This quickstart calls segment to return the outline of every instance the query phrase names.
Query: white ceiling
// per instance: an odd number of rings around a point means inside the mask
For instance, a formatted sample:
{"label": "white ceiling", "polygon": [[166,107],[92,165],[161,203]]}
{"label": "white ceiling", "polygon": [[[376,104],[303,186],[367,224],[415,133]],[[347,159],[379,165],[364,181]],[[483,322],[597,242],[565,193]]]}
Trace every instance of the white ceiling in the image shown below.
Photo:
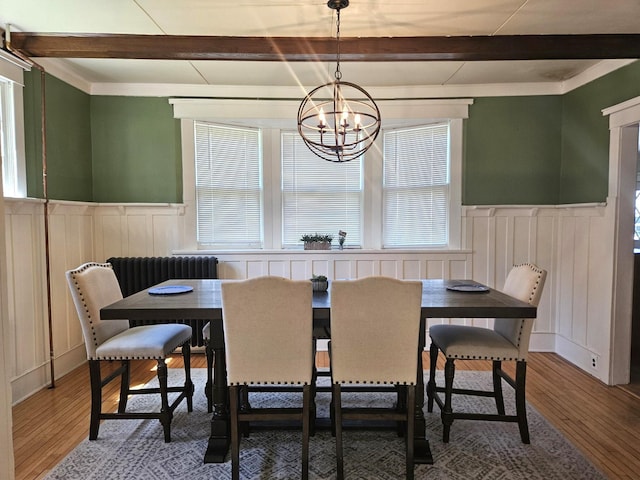
{"label": "white ceiling", "polygon": [[[335,16],[322,0],[0,0],[0,28],[11,24],[10,31],[49,33],[106,33],[232,36],[335,36]],[[640,33],[640,0],[351,0],[351,5],[341,13],[341,35],[345,37],[370,36],[420,36],[552,34]],[[199,86],[215,85],[238,86],[248,85],[297,86],[313,86],[333,79],[335,64],[263,62],[97,59],[44,60],[43,64],[62,67],[89,84],[175,84]],[[594,60],[544,61],[341,63],[343,79],[369,87],[414,86],[459,86],[495,84],[557,84],[599,67]]]}

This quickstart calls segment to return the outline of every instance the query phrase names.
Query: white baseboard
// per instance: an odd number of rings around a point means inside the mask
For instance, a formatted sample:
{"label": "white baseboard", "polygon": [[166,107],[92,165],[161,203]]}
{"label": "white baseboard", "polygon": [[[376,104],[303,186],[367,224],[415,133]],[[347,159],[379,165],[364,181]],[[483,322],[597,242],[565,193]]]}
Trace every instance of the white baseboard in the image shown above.
{"label": "white baseboard", "polygon": [[[49,361],[31,370],[20,376],[11,380],[12,398],[12,405],[16,404],[30,396],[36,392],[50,385],[50,364]],[[54,375],[57,380],[79,366],[86,362],[86,350],[83,344],[72,349],[55,359],[54,364]]]}

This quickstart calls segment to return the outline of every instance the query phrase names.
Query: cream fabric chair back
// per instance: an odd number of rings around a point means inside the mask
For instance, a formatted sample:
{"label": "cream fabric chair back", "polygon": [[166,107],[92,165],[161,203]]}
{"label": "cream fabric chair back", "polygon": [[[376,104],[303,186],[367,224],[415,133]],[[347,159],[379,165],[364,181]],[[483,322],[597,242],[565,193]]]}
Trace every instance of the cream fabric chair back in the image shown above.
{"label": "cream fabric chair back", "polygon": [[96,348],[108,339],[129,328],[129,320],[115,320],[101,321],[100,316],[100,309],[123,298],[115,273],[110,263],[86,263],[75,269],[66,272],[66,277],[82,328],[88,360],[96,359]]}
{"label": "cream fabric chair back", "polygon": [[224,281],[221,286],[223,318],[228,381],[229,385],[264,384],[311,384],[314,360],[313,351],[312,283],[308,281],[295,281],[279,277],[259,277],[243,281]]}
{"label": "cream fabric chair back", "polygon": [[[538,306],[541,296],[546,278],[547,272],[532,264],[526,263],[525,264],[517,265],[512,268],[507,277],[502,292],[527,303],[534,306]],[[510,319],[495,319],[494,330],[510,341],[515,346],[518,348],[518,360],[526,360],[528,356],[530,338],[535,318],[518,320]]]}
{"label": "cream fabric chair back", "polygon": [[331,360],[332,382],[337,383],[353,383],[416,384],[416,379],[422,291],[422,281],[406,281],[385,277],[367,277],[362,279],[350,281],[333,281],[331,285]]}

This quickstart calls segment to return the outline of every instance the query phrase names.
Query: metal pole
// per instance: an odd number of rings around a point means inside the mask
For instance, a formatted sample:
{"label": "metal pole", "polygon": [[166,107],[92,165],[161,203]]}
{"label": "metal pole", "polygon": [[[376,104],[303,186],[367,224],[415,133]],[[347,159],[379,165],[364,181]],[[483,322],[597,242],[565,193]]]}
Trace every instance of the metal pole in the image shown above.
{"label": "metal pole", "polygon": [[46,73],[44,68],[29,58],[11,48],[10,35],[9,27],[7,28],[6,37],[6,46],[7,50],[40,71],[41,87],[41,144],[42,180],[44,204],[44,230],[45,264],[46,291],[47,305],[47,318],[49,342],[50,384],[49,388],[55,388],[54,351],[52,314],[51,306],[52,302],[51,285],[49,231],[49,202],[47,181],[46,134]]}

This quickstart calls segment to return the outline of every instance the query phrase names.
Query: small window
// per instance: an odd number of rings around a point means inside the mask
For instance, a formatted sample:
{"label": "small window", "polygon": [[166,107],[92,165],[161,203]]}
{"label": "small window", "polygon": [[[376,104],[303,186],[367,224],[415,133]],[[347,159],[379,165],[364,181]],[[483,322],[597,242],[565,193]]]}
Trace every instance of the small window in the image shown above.
{"label": "small window", "polygon": [[6,197],[19,197],[24,196],[19,185],[19,179],[18,160],[15,141],[16,137],[14,129],[15,122],[14,120],[13,83],[8,81],[4,81],[0,77],[0,152],[2,163],[3,195]]}
{"label": "small window", "polygon": [[424,247],[440,247],[448,245],[449,203],[450,199],[449,146],[449,125],[446,123],[384,132],[383,214],[383,248]]}
{"label": "small window", "polygon": [[262,151],[260,131],[256,129],[222,126],[199,122],[195,122],[195,140],[197,227],[197,240],[200,245],[220,247],[255,248],[263,248],[263,210]]}
{"label": "small window", "polygon": [[318,157],[309,150],[297,132],[283,132],[281,140],[282,156],[282,229],[283,247],[291,247],[302,244],[300,237],[304,234],[332,234],[336,241],[340,230],[347,232],[345,246],[360,247],[362,240],[362,217],[363,189],[362,156],[349,162],[335,163],[324,160]]}

